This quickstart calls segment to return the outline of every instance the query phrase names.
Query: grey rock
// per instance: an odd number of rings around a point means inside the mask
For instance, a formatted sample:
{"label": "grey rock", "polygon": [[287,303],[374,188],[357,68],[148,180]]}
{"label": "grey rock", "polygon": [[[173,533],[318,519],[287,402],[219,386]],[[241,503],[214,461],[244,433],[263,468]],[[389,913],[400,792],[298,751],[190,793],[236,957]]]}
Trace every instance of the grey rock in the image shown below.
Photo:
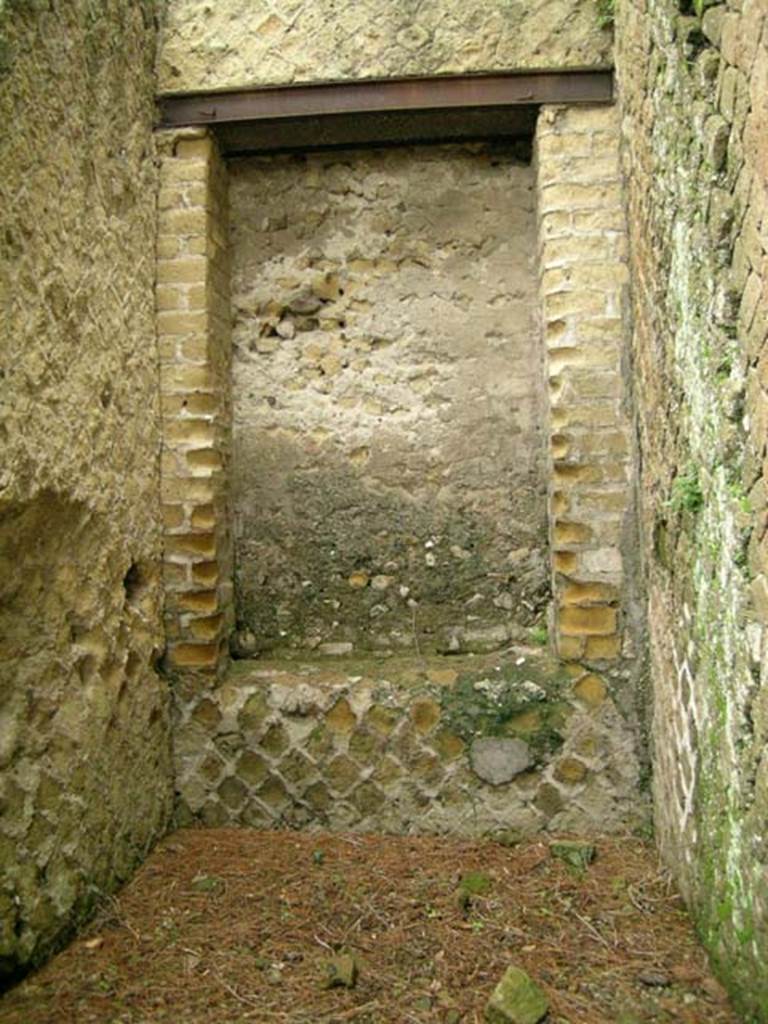
{"label": "grey rock", "polygon": [[230,652],[233,658],[240,659],[253,657],[256,653],[258,648],[258,643],[255,635],[249,628],[235,630],[230,639]]}
{"label": "grey rock", "polygon": [[343,656],[351,653],[354,645],[350,642],[327,642],[319,645],[318,651],[322,654],[332,656]]}
{"label": "grey rock", "polygon": [[509,629],[504,625],[492,625],[481,627],[474,627],[465,629],[463,637],[463,648],[472,653],[486,653],[495,651],[506,645],[510,638]]}
{"label": "grey rock", "polygon": [[301,292],[290,299],[288,303],[288,308],[292,313],[305,316],[310,315],[318,311],[323,305],[322,301],[316,294],[309,292]]}
{"label": "grey rock", "polygon": [[670,985],[670,977],[663,971],[653,968],[649,968],[640,972],[637,977],[638,981],[645,986],[650,987],[666,987]]}
{"label": "grey rock", "polygon": [[512,738],[482,737],[473,741],[470,751],[470,760],[473,771],[480,779],[493,785],[501,785],[507,783],[532,766],[534,762],[528,745],[521,740]]}
{"label": "grey rock", "polygon": [[294,322],[289,319],[283,319],[277,324],[276,329],[278,335],[282,338],[288,340],[292,339],[295,335],[296,329]]}

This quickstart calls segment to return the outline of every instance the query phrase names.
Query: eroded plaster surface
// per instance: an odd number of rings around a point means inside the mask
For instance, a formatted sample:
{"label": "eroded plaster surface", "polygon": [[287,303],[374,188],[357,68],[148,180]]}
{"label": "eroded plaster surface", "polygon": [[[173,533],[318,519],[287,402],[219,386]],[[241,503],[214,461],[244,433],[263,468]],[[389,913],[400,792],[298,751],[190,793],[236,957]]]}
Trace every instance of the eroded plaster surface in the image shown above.
{"label": "eroded plaster surface", "polygon": [[536,286],[536,246],[533,172],[517,149],[482,147],[408,149],[235,161],[231,167],[234,339],[234,498],[238,618],[265,648],[351,643],[357,648],[494,649],[539,621],[548,602],[546,411]]}

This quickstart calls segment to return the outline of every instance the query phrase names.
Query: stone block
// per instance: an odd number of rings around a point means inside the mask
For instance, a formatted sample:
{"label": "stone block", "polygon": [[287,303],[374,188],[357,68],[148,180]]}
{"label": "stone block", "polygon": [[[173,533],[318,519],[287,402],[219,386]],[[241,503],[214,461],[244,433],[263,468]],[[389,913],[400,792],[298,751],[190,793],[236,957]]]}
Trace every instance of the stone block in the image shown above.
{"label": "stone block", "polygon": [[331,789],[342,795],[348,792],[360,779],[360,770],[356,763],[343,754],[334,758],[326,767],[324,773],[324,779]]}
{"label": "stone block", "polygon": [[208,164],[214,155],[213,140],[208,135],[195,138],[182,138],[175,142],[173,150],[173,156],[176,160],[195,161],[194,170],[189,169],[185,172],[200,175],[207,173]]}
{"label": "stone block", "polygon": [[462,755],[465,750],[465,743],[459,736],[447,729],[441,729],[432,737],[431,741],[432,745],[439,757],[446,761],[454,760]]}
{"label": "stone block", "polygon": [[615,585],[599,582],[585,582],[569,581],[558,590],[558,599],[562,605],[582,605],[603,604],[617,602],[619,595],[619,590]]}
{"label": "stone block", "polygon": [[229,776],[220,784],[217,790],[217,794],[220,800],[231,810],[235,810],[243,804],[247,796],[247,788],[241,780],[235,777]]}
{"label": "stone block", "polygon": [[214,561],[197,562],[191,566],[192,579],[195,585],[214,587],[219,580],[220,571],[218,562]]}
{"label": "stone block", "polygon": [[589,674],[584,676],[575,683],[573,689],[574,694],[586,705],[593,708],[601,705],[607,697],[607,688],[603,680],[598,676],[593,674]]}
{"label": "stone block", "polygon": [[730,127],[725,119],[719,115],[714,114],[705,121],[703,136],[704,155],[707,162],[713,171],[719,171],[723,168],[727,154],[730,135]]}
{"label": "stone block", "polygon": [[346,698],[340,698],[327,714],[325,720],[327,727],[336,733],[348,735],[353,731],[357,724],[357,718],[352,709],[349,702]]}
{"label": "stone block", "polygon": [[267,754],[270,758],[277,758],[284,754],[290,745],[289,736],[284,726],[280,723],[271,724],[259,743],[259,749]]}
{"label": "stone block", "polygon": [[192,472],[201,475],[206,475],[217,471],[221,469],[223,465],[223,460],[222,453],[218,450],[212,447],[203,447],[186,451],[185,456],[186,462]]}
{"label": "stone block", "polygon": [[558,634],[556,641],[558,655],[565,660],[578,660],[583,656],[585,648],[585,641],[580,637]]}
{"label": "stone block", "polygon": [[559,629],[564,636],[609,636],[616,632],[617,616],[616,609],[605,605],[595,605],[590,607],[572,606],[566,606],[560,609],[558,617]]}
{"label": "stone block", "polygon": [[165,211],[162,218],[162,225],[164,232],[180,235],[199,235],[206,233],[206,217],[205,210],[201,208],[190,209],[185,207]]}
{"label": "stone block", "polygon": [[249,788],[257,787],[264,782],[268,775],[270,770],[263,758],[253,751],[247,750],[240,757],[235,767],[235,773],[243,782]]}
{"label": "stone block", "polygon": [[191,312],[175,309],[171,310],[158,312],[157,317],[158,332],[162,335],[183,335],[205,331],[208,323],[207,313],[203,312]]}
{"label": "stone block", "polygon": [[586,765],[581,761],[575,758],[568,757],[562,759],[556,763],[554,771],[554,776],[557,781],[567,785],[577,785],[586,779],[588,772]]}
{"label": "stone block", "polygon": [[333,798],[330,794],[326,786],[323,782],[316,782],[308,787],[304,793],[303,798],[310,807],[318,814],[322,814],[328,810],[333,802]]}
{"label": "stone block", "polygon": [[370,818],[375,816],[382,808],[386,802],[386,797],[380,788],[371,781],[366,781],[357,787],[350,798],[353,805],[363,818]]}
{"label": "stone block", "polygon": [[413,703],[410,710],[411,720],[416,731],[420,734],[425,735],[432,731],[440,720],[441,711],[439,704],[432,700],[420,700]]}
{"label": "stone block", "polygon": [[215,391],[217,382],[214,375],[208,365],[199,365],[187,364],[175,365],[161,367],[161,387],[164,393],[171,394],[189,391]]}
{"label": "stone block", "polygon": [[264,804],[268,809],[271,815],[277,816],[291,804],[291,798],[282,782],[277,777],[271,776],[258,790],[256,794],[260,802]]}
{"label": "stone block", "polygon": [[373,732],[363,729],[356,729],[350,737],[348,749],[352,757],[362,765],[369,765],[375,762],[385,742],[381,736]]}
{"label": "stone block", "polygon": [[169,259],[159,259],[157,266],[157,281],[159,285],[205,283],[207,271],[207,261],[202,257],[189,257]]}
{"label": "stone block", "polygon": [[182,668],[208,670],[215,670],[218,664],[219,656],[219,649],[217,644],[202,644],[183,643],[170,646],[169,653],[171,663],[177,667]]}
{"label": "stone block", "polygon": [[544,782],[539,786],[534,799],[534,805],[548,818],[554,817],[564,808],[563,795],[557,787],[548,782]]}
{"label": "stone block", "polygon": [[180,505],[163,505],[163,525],[168,530],[175,530],[183,527],[186,519],[184,508]]}
{"label": "stone block", "polygon": [[511,738],[481,737],[473,741],[469,753],[471,766],[476,775],[485,782],[495,786],[506,784],[533,765],[534,761],[528,744],[519,739]]}
{"label": "stone block", "polygon": [[403,776],[403,769],[397,761],[389,755],[385,755],[377,764],[372,777],[382,788],[386,789]]}
{"label": "stone block", "polygon": [[285,757],[281,761],[278,767],[279,773],[283,780],[287,782],[300,791],[304,789],[307,784],[317,779],[317,772],[311,761],[298,749],[294,749]]}
{"label": "stone block", "polygon": [[586,641],[585,653],[585,657],[590,660],[612,660],[618,658],[621,653],[621,641],[619,636],[589,636]]}
{"label": "stone block", "polygon": [[565,551],[555,551],[553,554],[553,567],[556,572],[568,575],[572,574],[577,571],[579,563],[578,556],[575,552]]}
{"label": "stone block", "polygon": [[[200,364],[204,364],[211,359],[211,341],[208,335],[208,327],[200,329],[196,332],[182,337],[179,342],[180,352],[179,361]],[[193,315],[203,315],[201,314],[189,314]]]}
{"label": "stone block", "polygon": [[591,541],[593,537],[593,531],[588,525],[570,521],[560,520],[555,522],[553,529],[553,543],[557,545],[566,544],[582,544]]}
{"label": "stone block", "polygon": [[173,533],[166,538],[166,554],[170,558],[211,559],[216,553],[216,537],[214,533],[204,534],[181,534]]}
{"label": "stone block", "polygon": [[619,548],[606,547],[582,552],[580,566],[584,574],[610,575],[621,574],[623,565],[621,552]]}
{"label": "stone block", "polygon": [[179,594],[176,599],[177,606],[180,610],[194,612],[206,615],[214,613],[218,610],[218,598],[216,590],[206,590],[202,591],[185,591]]}
{"label": "stone block", "polygon": [[204,640],[211,641],[216,639],[221,635],[224,618],[222,614],[216,614],[216,615],[192,618],[188,625],[189,635],[198,640]]}

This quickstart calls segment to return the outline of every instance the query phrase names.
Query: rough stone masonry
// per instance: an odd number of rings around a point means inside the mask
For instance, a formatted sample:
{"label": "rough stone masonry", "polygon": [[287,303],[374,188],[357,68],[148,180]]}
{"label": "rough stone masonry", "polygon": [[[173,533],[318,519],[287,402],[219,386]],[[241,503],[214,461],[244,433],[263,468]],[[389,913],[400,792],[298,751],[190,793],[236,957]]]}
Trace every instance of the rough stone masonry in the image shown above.
{"label": "rough stone masonry", "polygon": [[[176,773],[181,820],[485,833],[500,829],[622,828],[645,814],[638,743],[629,445],[621,367],[627,273],[615,116],[608,108],[547,108],[540,118],[535,169],[520,147],[475,146],[233,160],[230,164],[230,235],[232,242],[234,441],[230,476],[221,473],[230,448],[217,457],[214,433],[196,435],[190,407],[174,408],[165,463],[174,478],[185,461],[196,460],[178,497],[186,516],[168,531],[174,553],[173,601],[189,610],[179,619],[182,631],[206,626],[197,579],[218,549],[212,522],[198,522],[193,493],[203,468],[233,489],[238,637],[252,637],[262,653],[291,661],[243,662],[216,683],[181,670],[177,695]],[[205,395],[210,422],[225,421],[226,382],[207,368],[217,344],[195,347],[195,322],[170,318],[167,380],[194,369],[201,383],[183,382],[187,404]],[[164,216],[162,273],[184,274],[195,236],[202,246],[195,266],[204,279],[210,229]],[[196,173],[204,181],[214,140],[168,141],[170,181],[185,181],[179,195],[204,227],[205,195],[192,192],[190,156],[206,154]],[[538,684],[513,670],[532,657],[523,647],[481,658],[515,640],[547,637],[537,620],[553,580],[555,643],[566,664],[535,657]],[[351,668],[328,656],[410,651],[410,669],[381,657]],[[216,667],[219,648],[210,642],[173,647]],[[539,686],[541,704],[531,705],[527,685]],[[537,282],[541,290],[545,340],[542,345]],[[549,459],[542,450],[544,428],[551,430]],[[443,666],[422,660],[437,651]]]}
{"label": "rough stone masonry", "polygon": [[495,649],[542,621],[549,599],[545,391],[536,297],[535,179],[527,153],[513,146],[438,147],[236,160],[230,165],[234,340],[234,495],[237,620],[258,638],[259,649],[308,648],[439,650]]}
{"label": "rough stone masonry", "polygon": [[129,876],[167,826],[172,804],[168,681],[156,671],[163,649],[158,450],[160,433],[154,304],[156,173],[152,130],[155,23],[152,2],[68,2],[0,4],[0,478],[0,981],[44,957],[110,891]]}
{"label": "rough stone masonry", "polygon": [[[656,816],[663,856],[676,872],[722,975],[751,1018],[766,1019],[765,794],[766,537],[765,524],[768,12],[764,0],[644,0],[617,2],[617,110],[544,109],[538,125],[535,170],[548,441],[548,516],[554,640],[560,658],[539,681],[505,674],[506,660],[458,667],[398,666],[246,664],[227,675],[233,601],[231,423],[228,174],[211,135],[195,130],[161,139],[156,334],[152,314],[155,179],[151,72],[158,6],[139,0],[99,4],[7,0],[0,12],[0,111],[15,130],[0,137],[0,306],[5,354],[2,495],[4,685],[0,750],[3,966],[12,970],[35,961],[138,861],[168,820],[171,780],[167,707],[171,679],[178,722],[177,765],[183,815],[205,819],[375,826],[389,810],[403,829],[429,812],[437,828],[474,827],[469,808],[476,799],[481,829],[630,825],[639,790],[637,703],[643,699],[642,584],[648,581]],[[158,64],[162,91],[538,67],[604,66],[610,63],[609,2],[359,2],[170,0]],[[387,364],[392,344],[344,355],[365,331],[339,343],[362,290],[388,302],[389,255],[362,252],[321,268],[322,283],[292,266],[236,323],[239,365],[271,385],[293,383],[280,353],[292,353],[300,369],[286,406],[314,392],[332,424],[311,418],[317,448],[336,449],[333,418],[350,425],[341,382],[359,372],[380,405],[392,381],[372,379],[372,363]],[[394,648],[406,627],[410,586],[385,565],[353,565],[333,583],[340,611],[361,610]],[[339,221],[341,196],[353,197],[369,234],[376,213],[358,165],[330,161],[342,190],[325,198],[329,212],[312,225],[304,165],[288,160],[312,230]],[[232,228],[267,224],[251,249],[296,229],[270,220],[269,197],[252,192],[252,206]],[[633,338],[628,350],[627,248],[617,159],[620,119],[630,208]],[[442,351],[430,354],[434,378],[400,381],[426,404],[452,370]],[[354,481],[374,448],[362,441],[339,460]],[[636,466],[641,466],[642,559],[637,554],[632,499]],[[330,620],[295,614],[290,629],[314,641]],[[275,407],[237,393],[242,426],[257,407],[266,429]],[[482,597],[508,628],[505,587]],[[439,560],[426,535],[418,548],[426,581]],[[401,179],[402,218],[425,207]],[[529,169],[510,166],[511,205]],[[520,706],[528,682],[545,694],[536,706]],[[458,152],[442,181],[469,165],[468,150]],[[286,618],[261,605],[277,640]],[[240,563],[243,596],[260,570]],[[245,163],[232,195],[247,195]],[[165,639],[160,629],[161,574],[165,591]],[[157,472],[162,391],[162,481]],[[339,294],[344,272],[358,294]],[[164,642],[166,679],[155,669]]]}

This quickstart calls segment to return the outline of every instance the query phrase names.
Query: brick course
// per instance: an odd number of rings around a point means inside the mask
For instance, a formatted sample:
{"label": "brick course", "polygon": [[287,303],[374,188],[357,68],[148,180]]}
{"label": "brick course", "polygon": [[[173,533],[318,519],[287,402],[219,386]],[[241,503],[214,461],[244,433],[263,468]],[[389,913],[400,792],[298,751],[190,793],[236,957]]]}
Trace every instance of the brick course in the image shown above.
{"label": "brick course", "polygon": [[569,659],[612,661],[621,653],[625,523],[632,510],[630,432],[622,370],[627,329],[625,315],[628,274],[619,161],[617,113],[613,108],[543,108],[536,137],[538,173],[541,301],[550,396],[552,478],[550,490],[550,529],[553,558],[554,615],[559,653]]}
{"label": "brick course", "polygon": [[229,279],[227,245],[227,175],[212,136],[193,130],[161,135],[161,158],[156,300],[162,396],[163,442],[161,488],[165,529],[165,616],[169,666],[186,670],[219,671],[226,662],[228,632],[232,622],[230,528],[228,506],[228,482],[231,428],[229,306]]}

